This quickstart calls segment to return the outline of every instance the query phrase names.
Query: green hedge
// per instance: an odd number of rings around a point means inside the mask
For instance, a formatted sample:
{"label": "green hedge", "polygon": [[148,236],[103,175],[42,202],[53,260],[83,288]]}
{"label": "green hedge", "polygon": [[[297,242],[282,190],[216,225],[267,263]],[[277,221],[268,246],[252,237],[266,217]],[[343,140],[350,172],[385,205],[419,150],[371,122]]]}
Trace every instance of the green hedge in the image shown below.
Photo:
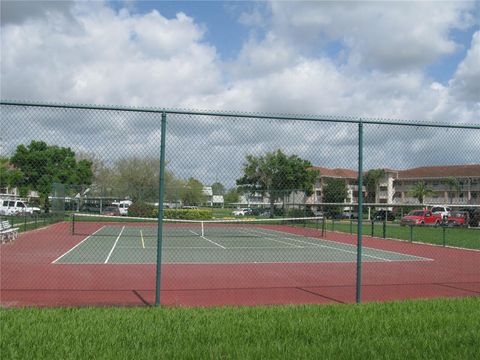
{"label": "green hedge", "polygon": [[[164,218],[169,219],[174,219],[197,220],[207,220],[212,218],[212,213],[210,210],[188,209],[164,209]],[[157,214],[158,212],[157,208],[156,210]]]}
{"label": "green hedge", "polygon": [[[212,218],[212,213],[210,210],[188,209],[164,209],[164,214],[163,218],[168,219],[198,220],[207,220]],[[158,218],[158,208],[150,204],[142,203],[137,202],[132,204],[129,208],[128,213],[129,216],[140,217],[145,217]]]}
{"label": "green hedge", "polygon": [[136,202],[132,204],[131,204],[128,210],[128,214],[129,216],[138,217],[155,217],[155,211],[158,215],[158,211],[154,205],[152,205],[140,202]]}

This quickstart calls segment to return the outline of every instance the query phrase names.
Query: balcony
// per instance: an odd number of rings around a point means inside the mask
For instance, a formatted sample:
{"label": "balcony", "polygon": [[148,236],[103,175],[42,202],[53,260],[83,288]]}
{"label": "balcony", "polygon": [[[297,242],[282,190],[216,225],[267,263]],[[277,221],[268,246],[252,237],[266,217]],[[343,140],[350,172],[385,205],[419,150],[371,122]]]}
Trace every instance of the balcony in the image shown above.
{"label": "balcony", "polygon": [[379,198],[383,199],[388,198],[388,191],[381,191],[377,192]]}

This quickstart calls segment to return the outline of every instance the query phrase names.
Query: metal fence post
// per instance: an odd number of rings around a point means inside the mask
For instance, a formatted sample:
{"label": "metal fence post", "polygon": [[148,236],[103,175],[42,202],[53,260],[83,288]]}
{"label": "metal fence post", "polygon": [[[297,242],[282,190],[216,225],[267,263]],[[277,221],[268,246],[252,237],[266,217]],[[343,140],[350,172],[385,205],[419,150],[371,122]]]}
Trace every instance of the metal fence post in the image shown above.
{"label": "metal fence post", "polygon": [[157,242],[157,250],[156,273],[156,287],[155,306],[160,306],[161,269],[162,246],[163,228],[163,212],[164,190],[165,156],[166,128],[167,116],[165,110],[161,116],[161,138],[160,161],[159,188],[159,204],[158,219]]}
{"label": "metal fence post", "polygon": [[363,124],[361,120],[358,125],[358,210],[357,245],[357,263],[356,286],[356,303],[361,303],[361,281],[362,259],[362,247],[363,205],[363,190],[362,192],[363,184]]}

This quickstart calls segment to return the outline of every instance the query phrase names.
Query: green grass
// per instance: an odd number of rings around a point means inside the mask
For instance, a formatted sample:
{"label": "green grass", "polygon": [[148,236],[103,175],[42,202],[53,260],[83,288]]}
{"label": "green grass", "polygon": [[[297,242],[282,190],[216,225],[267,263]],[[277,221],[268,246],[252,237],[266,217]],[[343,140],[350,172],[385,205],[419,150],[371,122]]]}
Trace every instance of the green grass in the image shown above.
{"label": "green grass", "polygon": [[[444,228],[442,227],[420,226],[413,226],[411,231],[410,226],[399,226],[398,224],[388,223],[386,229],[386,238],[390,238],[410,241],[411,234],[414,241],[434,244],[443,245],[444,241],[444,236],[443,232],[445,232],[445,245],[473,249],[480,249],[480,229],[471,228],[453,227]],[[357,233],[357,224],[353,223],[351,227],[349,220],[345,221],[337,221],[333,224],[330,220],[326,225],[326,231],[336,231],[350,233]],[[373,235],[377,237],[383,237],[383,223],[375,223],[374,228]],[[372,235],[372,227],[370,222],[364,222],[363,231],[363,235]]]}
{"label": "green grass", "polygon": [[3,220],[8,220],[12,227],[19,229],[19,232],[23,232],[37,229],[45,226],[63,221],[66,219],[63,214],[59,215],[53,214],[36,214],[32,216],[1,216],[0,219]]}
{"label": "green grass", "polygon": [[473,298],[377,303],[358,305],[325,305],[240,308],[97,308],[45,309],[29,308],[0,310],[1,326],[0,348],[3,359],[257,359],[441,359],[477,359],[480,345],[480,298]]}

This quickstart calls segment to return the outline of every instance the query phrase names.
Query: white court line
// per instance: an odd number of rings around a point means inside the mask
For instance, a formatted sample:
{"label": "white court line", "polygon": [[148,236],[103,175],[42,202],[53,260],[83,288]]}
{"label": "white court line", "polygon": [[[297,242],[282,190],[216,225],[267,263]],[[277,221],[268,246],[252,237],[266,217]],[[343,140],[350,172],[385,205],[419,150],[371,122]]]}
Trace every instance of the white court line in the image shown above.
{"label": "white court line", "polygon": [[106,259],[104,263],[106,264],[111,256],[117,244],[119,239],[125,228],[125,226],[123,226],[115,242]]}
{"label": "white court line", "polygon": [[211,243],[212,243],[223,249],[225,249],[227,248],[223,246],[205,237],[200,235],[200,234],[195,232],[191,230],[188,230],[192,233],[210,242]]}
{"label": "white court line", "polygon": [[[338,247],[329,246],[325,245],[317,244],[300,240],[298,240],[290,238],[286,238],[286,239],[295,241],[312,245],[315,245],[321,247],[328,248],[353,254],[357,254],[357,252],[338,248]],[[362,256],[370,257],[382,260],[389,262],[394,261],[392,260],[377,256],[369,255],[362,253]]]}
{"label": "white court line", "polygon": [[[357,254],[357,252],[355,251],[347,250],[343,249],[333,246],[323,245],[321,244],[304,241],[291,238],[283,237],[286,239],[308,244],[320,247],[328,248],[336,250],[353,254]],[[392,262],[393,260],[371,255],[369,255],[362,253],[362,256],[370,257],[382,260],[388,262]],[[255,231],[260,234],[264,235],[268,235],[270,234],[260,231]]]}
{"label": "white court line", "polygon": [[[225,248],[229,250],[248,249],[266,249],[270,250],[285,249],[291,249],[295,248],[308,249],[316,248],[318,246],[295,246],[297,247],[289,246],[273,246],[275,247],[269,246],[238,246],[232,247]],[[196,249],[207,249],[212,250],[217,248],[209,246],[162,246],[163,249],[183,249],[187,250]],[[117,248],[128,249],[139,249],[139,246],[131,246],[117,245]],[[156,249],[156,246],[146,246],[145,249]]]}
{"label": "white court line", "polygon": [[[277,242],[280,243],[288,245],[290,245],[290,247],[294,247],[303,248],[303,247],[296,244],[294,244],[286,242],[279,240],[277,240],[268,236],[263,236],[262,239],[264,239]],[[255,236],[255,233],[253,233],[250,231],[246,230],[242,230],[242,232]],[[289,238],[284,238],[287,239]],[[263,232],[262,234],[264,234]],[[272,249],[274,249],[273,247]]]}
{"label": "white court line", "polygon": [[92,236],[94,235],[105,227],[105,225],[104,225],[92,234],[88,236],[76,245],[59,257],[52,262],[52,264],[56,263],[59,260],[66,255],[72,251],[77,247],[87,240]]}

